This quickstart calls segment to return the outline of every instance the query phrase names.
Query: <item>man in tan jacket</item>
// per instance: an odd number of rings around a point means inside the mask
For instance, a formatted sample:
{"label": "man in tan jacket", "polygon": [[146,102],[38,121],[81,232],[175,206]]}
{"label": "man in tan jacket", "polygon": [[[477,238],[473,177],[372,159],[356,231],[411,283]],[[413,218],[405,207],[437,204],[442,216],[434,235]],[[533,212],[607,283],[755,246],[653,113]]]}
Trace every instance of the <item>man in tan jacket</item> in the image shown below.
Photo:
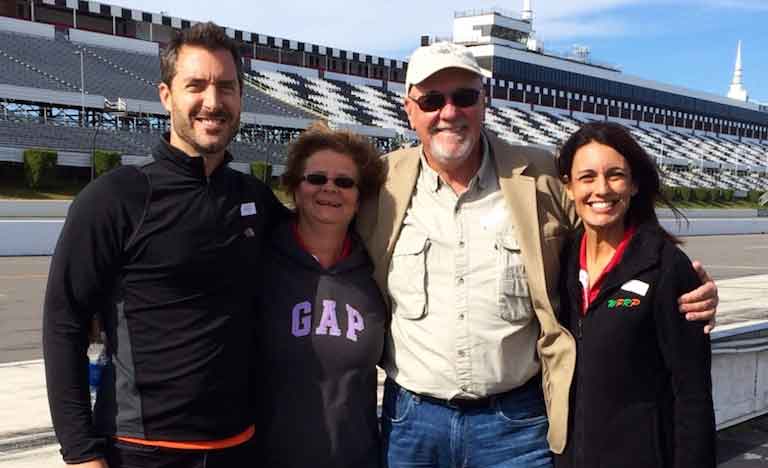
{"label": "man in tan jacket", "polygon": [[[439,43],[417,49],[410,59],[406,80],[405,111],[422,145],[390,153],[385,158],[389,175],[379,197],[360,209],[358,226],[376,266],[375,278],[391,305],[392,321],[383,362],[387,374],[382,421],[388,466],[463,466],[468,467],[551,466],[550,450],[561,453],[566,443],[569,391],[575,364],[575,340],[557,321],[559,258],[561,246],[577,219],[557,177],[556,161],[549,152],[524,146],[511,146],[483,130],[485,107],[481,68],[467,48],[449,43]],[[688,297],[688,310],[712,317],[717,299],[715,286],[702,271],[705,284]]]}

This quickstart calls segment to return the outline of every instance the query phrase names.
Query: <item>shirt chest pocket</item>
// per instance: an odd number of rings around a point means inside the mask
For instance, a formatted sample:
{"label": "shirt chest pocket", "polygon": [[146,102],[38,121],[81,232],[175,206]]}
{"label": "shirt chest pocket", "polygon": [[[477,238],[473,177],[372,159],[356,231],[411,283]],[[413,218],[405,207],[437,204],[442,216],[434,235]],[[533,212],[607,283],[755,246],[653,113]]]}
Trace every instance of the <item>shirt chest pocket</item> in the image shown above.
{"label": "shirt chest pocket", "polygon": [[401,236],[396,243],[391,262],[388,278],[388,286],[394,307],[392,312],[401,317],[412,320],[416,320],[425,316],[427,312],[427,297],[426,293],[427,281],[426,264],[430,241],[426,236],[420,235]]}
{"label": "shirt chest pocket", "polygon": [[495,246],[497,253],[497,270],[498,274],[497,287],[498,306],[501,317],[508,322],[517,323],[529,320],[533,314],[527,277],[519,244],[515,236],[504,234],[498,237]]}

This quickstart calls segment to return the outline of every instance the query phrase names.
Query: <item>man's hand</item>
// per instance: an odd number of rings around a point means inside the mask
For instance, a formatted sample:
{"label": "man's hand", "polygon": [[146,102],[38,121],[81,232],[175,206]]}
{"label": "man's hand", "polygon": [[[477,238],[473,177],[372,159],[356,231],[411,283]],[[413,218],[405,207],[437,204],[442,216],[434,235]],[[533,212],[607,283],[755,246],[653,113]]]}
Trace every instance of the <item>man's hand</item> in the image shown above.
{"label": "man's hand", "polygon": [[66,466],[67,468],[71,467],[82,468],[109,468],[107,464],[105,459],[101,458],[96,459],[92,460],[82,463],[74,464],[67,464]]}
{"label": "man's hand", "polygon": [[686,319],[692,321],[702,321],[707,320],[708,324],[704,327],[704,332],[708,334],[715,328],[716,316],[716,310],[719,300],[718,292],[715,283],[703,267],[699,261],[693,261],[692,265],[698,275],[702,283],[700,287],[692,291],[681,296],[678,300],[680,307],[680,312],[685,314]]}

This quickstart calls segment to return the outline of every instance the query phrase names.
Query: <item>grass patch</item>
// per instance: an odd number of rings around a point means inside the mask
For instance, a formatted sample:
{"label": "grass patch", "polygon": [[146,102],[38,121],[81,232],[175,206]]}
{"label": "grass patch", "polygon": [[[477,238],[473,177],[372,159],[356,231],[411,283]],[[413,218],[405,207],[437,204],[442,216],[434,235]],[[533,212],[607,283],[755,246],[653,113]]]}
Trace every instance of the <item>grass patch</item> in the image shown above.
{"label": "grass patch", "polygon": [[37,190],[29,189],[24,182],[7,181],[3,180],[0,184],[0,199],[48,200],[68,200],[74,198],[85,185],[77,182],[61,183],[54,187]]}

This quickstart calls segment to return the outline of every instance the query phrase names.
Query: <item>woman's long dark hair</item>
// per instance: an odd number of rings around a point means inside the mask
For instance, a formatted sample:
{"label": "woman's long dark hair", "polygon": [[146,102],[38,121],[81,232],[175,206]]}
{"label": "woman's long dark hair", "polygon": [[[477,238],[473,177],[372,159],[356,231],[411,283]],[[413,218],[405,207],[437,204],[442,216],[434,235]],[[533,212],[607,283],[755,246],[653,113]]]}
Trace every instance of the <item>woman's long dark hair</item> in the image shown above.
{"label": "woman's long dark hair", "polygon": [[660,226],[655,210],[655,206],[658,201],[670,208],[677,220],[686,218],[662,192],[659,172],[654,162],[644,149],[640,146],[627,129],[620,124],[612,122],[592,122],[584,125],[567,140],[561,148],[558,163],[560,177],[564,181],[569,181],[575,155],[578,149],[592,142],[596,142],[611,147],[625,158],[630,167],[632,180],[637,188],[637,192],[632,198],[625,217],[625,222],[629,225],[638,225],[646,223],[650,223],[656,226],[671,240],[676,243],[682,242]]}

